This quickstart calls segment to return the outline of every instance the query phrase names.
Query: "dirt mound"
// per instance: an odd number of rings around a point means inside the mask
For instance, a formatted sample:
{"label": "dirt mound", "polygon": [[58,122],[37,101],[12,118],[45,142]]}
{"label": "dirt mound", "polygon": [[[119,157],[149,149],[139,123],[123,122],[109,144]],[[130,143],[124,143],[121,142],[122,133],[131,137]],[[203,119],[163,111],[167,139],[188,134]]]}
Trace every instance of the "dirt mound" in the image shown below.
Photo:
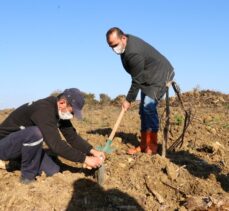
{"label": "dirt mound", "polygon": [[[193,105],[194,103],[196,107],[204,105],[205,106],[210,107],[208,106],[213,106],[213,108],[216,104],[217,106],[221,105],[225,105],[229,102],[229,98],[228,95],[218,92],[209,90],[205,90],[201,91],[193,90],[195,91],[183,93],[182,96],[183,102],[186,104]],[[171,106],[178,106],[179,104],[179,102],[177,98],[175,97],[171,97]]]}
{"label": "dirt mound", "polygon": [[[106,178],[103,188],[95,182],[94,171],[82,169],[81,165],[58,158],[57,162],[61,165],[62,172],[52,177],[40,176],[35,183],[25,186],[18,183],[20,171],[15,168],[8,171],[0,169],[0,210],[128,210],[229,210],[229,153],[228,149],[229,141],[229,95],[207,90],[184,93],[182,97],[185,107],[190,107],[192,112],[191,123],[186,133],[183,146],[175,151],[169,151],[166,158],[161,157],[161,146],[159,150],[159,154],[152,156],[142,153],[132,156],[126,154],[127,149],[138,144],[140,123],[137,105],[125,114],[112,145],[116,149],[112,154],[108,154],[105,165],[106,173]],[[120,111],[120,107],[112,106],[94,107],[87,105],[84,111],[84,118],[82,122],[73,122],[79,133],[88,140],[93,146],[104,145]],[[179,105],[179,101],[173,96],[170,100],[171,108],[171,125],[169,133],[169,147],[181,134],[184,121],[183,112]],[[163,137],[162,131],[164,118],[164,102],[162,101],[159,107],[159,113],[161,117],[161,130],[159,134],[159,141],[161,145]],[[1,121],[13,110],[5,110],[0,112],[0,121]]]}

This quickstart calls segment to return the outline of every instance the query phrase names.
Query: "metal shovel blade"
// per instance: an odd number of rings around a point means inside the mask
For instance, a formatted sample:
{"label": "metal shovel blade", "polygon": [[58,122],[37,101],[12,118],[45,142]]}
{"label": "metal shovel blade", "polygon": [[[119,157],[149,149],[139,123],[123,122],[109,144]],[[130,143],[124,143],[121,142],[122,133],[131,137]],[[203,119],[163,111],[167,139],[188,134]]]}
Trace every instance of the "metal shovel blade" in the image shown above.
{"label": "metal shovel blade", "polygon": [[[103,185],[105,181],[105,165],[103,164],[102,163],[101,167],[100,167],[97,169],[95,174],[97,182],[99,183],[97,184]],[[113,152],[115,150],[111,147],[112,141],[113,140],[107,140],[106,144],[103,146],[101,146],[97,147],[97,150],[102,151],[109,154]]]}
{"label": "metal shovel blade", "polygon": [[109,154],[113,152],[115,149],[111,147],[112,142],[113,141],[108,139],[105,145],[104,146],[100,146],[96,147],[97,150],[102,151]]}
{"label": "metal shovel blade", "polygon": [[[105,181],[105,165],[103,164],[102,163],[101,167],[98,168],[95,173],[96,179],[98,183],[98,184],[103,185]],[[112,140],[108,139],[104,146],[100,146],[96,147],[97,150],[102,151],[108,154],[110,154],[116,149],[112,147],[111,148]]]}
{"label": "metal shovel blade", "polygon": [[100,166],[96,172],[96,179],[98,183],[98,184],[102,186],[104,184],[105,180],[105,165],[103,164],[102,163],[101,168]]}

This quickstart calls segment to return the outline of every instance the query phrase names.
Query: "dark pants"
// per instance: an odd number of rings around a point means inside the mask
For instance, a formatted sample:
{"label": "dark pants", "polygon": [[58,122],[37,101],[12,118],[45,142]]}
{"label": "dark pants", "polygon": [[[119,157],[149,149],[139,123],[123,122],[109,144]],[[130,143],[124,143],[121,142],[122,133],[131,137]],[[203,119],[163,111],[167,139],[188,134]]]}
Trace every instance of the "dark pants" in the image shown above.
{"label": "dark pants", "polygon": [[157,106],[158,102],[155,100],[147,96],[142,92],[141,93],[141,101],[140,105],[139,112],[141,119],[141,132],[151,131],[154,132],[158,132],[159,128],[159,120],[157,110]]}
{"label": "dark pants", "polygon": [[49,176],[59,171],[59,167],[54,163],[50,157],[44,153],[42,153],[42,147],[43,137],[38,127],[32,126],[16,132],[12,133],[4,138],[0,140],[0,160],[9,160],[21,157],[21,169],[22,177],[29,179],[34,179],[41,171],[45,171],[45,173]]}

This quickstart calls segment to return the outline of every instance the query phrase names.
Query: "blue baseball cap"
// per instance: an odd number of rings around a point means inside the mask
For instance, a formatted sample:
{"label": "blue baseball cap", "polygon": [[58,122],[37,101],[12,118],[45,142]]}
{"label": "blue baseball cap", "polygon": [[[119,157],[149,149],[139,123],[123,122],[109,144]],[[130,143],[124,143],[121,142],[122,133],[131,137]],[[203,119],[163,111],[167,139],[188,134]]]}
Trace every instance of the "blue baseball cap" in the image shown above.
{"label": "blue baseball cap", "polygon": [[82,112],[81,112],[85,102],[84,99],[84,97],[82,93],[79,89],[75,88],[68,88],[70,89],[65,89],[63,93],[62,93],[66,98],[68,102],[71,106],[73,109],[74,117],[75,115],[78,119],[82,119]]}

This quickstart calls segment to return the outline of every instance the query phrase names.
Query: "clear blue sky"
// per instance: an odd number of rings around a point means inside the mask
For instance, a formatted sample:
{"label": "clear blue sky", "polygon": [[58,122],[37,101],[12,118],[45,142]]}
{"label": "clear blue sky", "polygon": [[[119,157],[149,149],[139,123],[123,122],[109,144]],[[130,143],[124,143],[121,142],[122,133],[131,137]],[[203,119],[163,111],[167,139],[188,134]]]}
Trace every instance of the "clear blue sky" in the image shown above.
{"label": "clear blue sky", "polygon": [[100,93],[104,93],[113,98],[120,94],[126,94],[129,88],[131,80],[129,75],[123,69],[119,56],[115,55],[106,43],[105,34],[110,27],[117,26],[123,29],[127,33],[138,36],[151,44],[170,60],[175,69],[177,81],[183,91],[188,91],[198,86],[202,89],[209,89],[229,93],[229,0],[223,0],[119,0],[111,1],[99,0],[95,1],[90,0],[0,0],[0,71],[1,75],[0,86],[0,109],[18,106],[26,102],[45,97],[54,91],[72,87],[77,87],[83,91],[93,93],[98,97]]}

